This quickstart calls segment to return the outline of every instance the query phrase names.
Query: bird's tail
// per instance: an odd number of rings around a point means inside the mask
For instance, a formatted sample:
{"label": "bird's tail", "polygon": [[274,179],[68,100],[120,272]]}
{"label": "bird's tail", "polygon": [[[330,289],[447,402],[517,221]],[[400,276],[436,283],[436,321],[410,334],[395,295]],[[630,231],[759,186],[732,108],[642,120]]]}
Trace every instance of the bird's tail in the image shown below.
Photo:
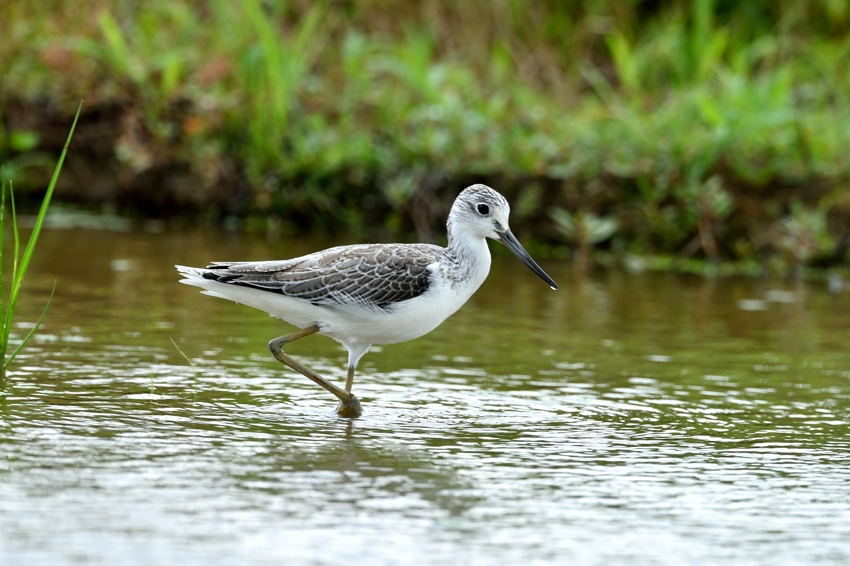
{"label": "bird's tail", "polygon": [[179,265],[175,265],[175,267],[180,274],[185,277],[179,282],[187,283],[193,280],[204,279],[204,273],[206,270],[202,268],[198,268]]}

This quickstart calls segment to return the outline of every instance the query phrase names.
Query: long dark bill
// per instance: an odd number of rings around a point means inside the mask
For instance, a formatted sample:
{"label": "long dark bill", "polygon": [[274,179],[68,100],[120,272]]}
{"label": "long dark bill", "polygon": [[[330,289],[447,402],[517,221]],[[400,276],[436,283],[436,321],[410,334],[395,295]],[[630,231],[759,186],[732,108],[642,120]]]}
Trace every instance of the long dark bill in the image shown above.
{"label": "long dark bill", "polygon": [[554,280],[538,265],[526,251],[510,230],[503,232],[498,232],[501,242],[507,247],[536,274],[548,284],[553,290],[557,290],[558,286]]}

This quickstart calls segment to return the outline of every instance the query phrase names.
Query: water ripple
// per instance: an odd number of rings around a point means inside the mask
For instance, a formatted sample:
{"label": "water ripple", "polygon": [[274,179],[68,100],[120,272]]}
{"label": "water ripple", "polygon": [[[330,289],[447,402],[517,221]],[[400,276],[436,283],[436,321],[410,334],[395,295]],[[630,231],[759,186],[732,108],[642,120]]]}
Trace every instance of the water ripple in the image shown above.
{"label": "water ripple", "polygon": [[[151,235],[151,256],[102,252],[103,266],[68,266],[99,273],[98,284],[70,272],[65,297],[57,295],[49,325],[8,374],[0,399],[0,564],[331,564],[347,558],[368,563],[561,564],[797,563],[830,564],[850,561],[850,358],[845,347],[850,337],[839,308],[792,303],[795,319],[784,321],[779,308],[754,313],[738,309],[739,298],[768,295],[746,282],[709,283],[626,275],[566,282],[556,298],[495,272],[506,283],[486,288],[443,329],[414,342],[384,348],[365,357],[354,387],[366,410],[359,420],[339,419],[328,394],[269,358],[264,344],[281,330],[279,323],[177,288],[174,293],[156,292],[175,278],[160,263],[185,263],[164,235]],[[295,356],[336,382],[345,381],[344,356],[331,341],[318,339],[294,345]],[[151,274],[138,282],[108,266],[117,257]],[[168,341],[172,335],[194,362],[191,368]],[[49,294],[53,273],[40,286]]]}

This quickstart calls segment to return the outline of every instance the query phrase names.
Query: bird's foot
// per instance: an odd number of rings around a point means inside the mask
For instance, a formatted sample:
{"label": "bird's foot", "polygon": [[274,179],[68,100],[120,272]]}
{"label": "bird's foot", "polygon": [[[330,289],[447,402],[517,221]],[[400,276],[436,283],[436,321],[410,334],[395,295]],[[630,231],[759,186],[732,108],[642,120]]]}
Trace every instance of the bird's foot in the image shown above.
{"label": "bird's foot", "polygon": [[348,392],[348,397],[340,397],[340,402],[337,408],[337,413],[340,417],[347,418],[354,418],[359,417],[362,413],[362,408],[360,402],[354,394]]}

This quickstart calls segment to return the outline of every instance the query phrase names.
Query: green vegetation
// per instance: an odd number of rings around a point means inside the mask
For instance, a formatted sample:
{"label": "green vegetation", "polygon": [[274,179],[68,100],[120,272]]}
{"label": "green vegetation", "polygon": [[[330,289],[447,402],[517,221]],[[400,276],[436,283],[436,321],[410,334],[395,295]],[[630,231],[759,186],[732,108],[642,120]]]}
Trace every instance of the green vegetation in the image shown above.
{"label": "green vegetation", "polygon": [[427,239],[438,233],[453,192],[474,181],[488,182],[514,202],[514,231],[536,235],[541,250],[577,259],[655,255],[679,266],[701,257],[713,263],[761,264],[782,271],[844,264],[850,244],[850,157],[850,77],[845,69],[850,50],[850,3],[829,0],[726,2],[575,0],[528,3],[521,0],[342,2],[118,0],[92,14],[83,2],[9,0],[0,7],[0,19],[12,24],[0,41],[0,110],[7,133],[0,132],[0,157],[19,184],[35,182],[49,144],[49,109],[81,96],[90,110],[81,119],[81,158],[79,186],[94,186],[99,170],[107,168],[115,179],[116,192],[94,197],[69,190],[77,199],[98,198],[154,214],[195,211],[207,217],[238,216],[250,225],[281,224],[286,231],[349,231],[361,238],[392,238],[415,232]]}
{"label": "green vegetation", "polygon": [[[23,347],[31,338],[40,325],[50,305],[55,289],[55,283],[44,309],[38,320],[21,342],[7,358],[7,353],[14,314],[24,278],[36,246],[45,217],[82,107],[81,102],[65,144],[41,204],[32,232],[22,255],[20,253],[20,241],[12,182],[9,183],[10,209],[14,242],[11,277],[11,286],[7,296],[0,285],[0,317],[2,317],[2,334],[0,334],[0,376],[4,375],[6,370]],[[6,217],[6,180],[4,175],[0,189],[0,281],[1,283],[5,258],[2,240],[5,235]],[[4,294],[7,298],[4,304]]]}
{"label": "green vegetation", "polygon": [[[180,355],[187,361],[189,365],[192,369],[193,375],[193,401],[197,398],[197,371],[193,362],[180,348],[174,340],[173,338],[169,337],[169,339],[172,343]],[[151,392],[153,392],[153,376],[151,376]]]}

